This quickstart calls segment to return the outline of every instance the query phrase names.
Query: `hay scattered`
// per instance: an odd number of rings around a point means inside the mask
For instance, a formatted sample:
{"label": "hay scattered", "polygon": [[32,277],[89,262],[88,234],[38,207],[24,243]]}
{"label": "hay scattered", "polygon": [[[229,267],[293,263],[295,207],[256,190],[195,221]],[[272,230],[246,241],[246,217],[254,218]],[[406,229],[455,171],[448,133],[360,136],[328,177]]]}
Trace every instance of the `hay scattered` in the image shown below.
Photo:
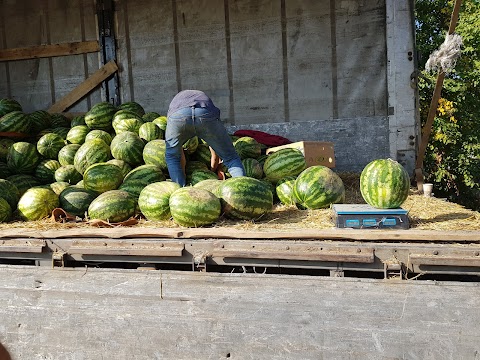
{"label": "hay scattered", "polygon": [[[427,198],[412,188],[409,195],[402,206],[408,213],[411,228],[421,230],[437,230],[444,231],[467,230],[480,230],[480,212],[470,210],[458,204],[434,197]],[[211,227],[222,227],[243,230],[261,231],[307,229],[330,229],[335,227],[332,209],[300,210],[294,206],[276,205],[272,212],[255,221],[241,221],[222,218]],[[92,226],[85,222],[69,223],[54,222],[48,219],[37,221],[27,222],[17,221],[0,224],[0,229],[26,228],[40,231],[57,229],[86,228]],[[355,173],[339,173],[344,183],[346,191],[346,203],[357,204],[365,203],[359,190],[359,175]],[[139,219],[138,223],[132,227],[165,228],[179,228],[172,220],[160,221],[148,221],[144,219]]]}

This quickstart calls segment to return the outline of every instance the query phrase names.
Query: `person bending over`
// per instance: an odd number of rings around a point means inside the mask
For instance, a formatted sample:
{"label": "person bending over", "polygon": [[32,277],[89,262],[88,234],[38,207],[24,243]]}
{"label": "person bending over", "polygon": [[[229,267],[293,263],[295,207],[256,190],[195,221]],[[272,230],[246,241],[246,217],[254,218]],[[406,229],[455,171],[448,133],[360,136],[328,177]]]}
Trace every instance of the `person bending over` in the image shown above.
{"label": "person bending over", "polygon": [[196,136],[207,142],[211,149],[212,156],[211,167],[218,165],[218,157],[222,159],[232,177],[245,176],[245,171],[242,162],[234,147],[230,137],[220,120],[220,110],[215,106],[213,102],[204,92],[197,90],[185,90],[178,93],[171,101],[167,115],[167,124],[165,133],[166,149],[166,161],[170,177],[175,182],[182,186],[186,186],[185,165],[185,161],[183,151],[183,144],[192,137]]}

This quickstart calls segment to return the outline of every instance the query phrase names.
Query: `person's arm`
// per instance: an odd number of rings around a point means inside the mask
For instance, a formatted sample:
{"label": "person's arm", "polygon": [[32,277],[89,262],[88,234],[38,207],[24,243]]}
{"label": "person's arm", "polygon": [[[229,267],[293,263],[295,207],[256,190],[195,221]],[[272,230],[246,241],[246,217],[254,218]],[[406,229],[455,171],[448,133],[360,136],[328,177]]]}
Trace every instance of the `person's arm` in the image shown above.
{"label": "person's arm", "polygon": [[209,147],[211,154],[211,167],[212,171],[216,171],[217,168],[219,164],[220,160],[220,159],[216,153],[213,149],[212,147]]}
{"label": "person's arm", "polygon": [[183,147],[181,149],[181,158],[180,162],[184,176],[186,173],[186,160],[185,153]]}

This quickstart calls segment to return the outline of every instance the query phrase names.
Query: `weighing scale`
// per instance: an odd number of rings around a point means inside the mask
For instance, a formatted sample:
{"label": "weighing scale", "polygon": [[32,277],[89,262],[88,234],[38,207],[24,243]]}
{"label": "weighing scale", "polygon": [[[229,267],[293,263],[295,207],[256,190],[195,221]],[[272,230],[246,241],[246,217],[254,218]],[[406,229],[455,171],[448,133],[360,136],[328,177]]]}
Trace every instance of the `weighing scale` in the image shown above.
{"label": "weighing scale", "polygon": [[332,207],[337,228],[373,229],[384,229],[388,228],[393,229],[408,229],[409,227],[408,211],[402,208],[386,209],[375,208],[367,204],[334,204]]}

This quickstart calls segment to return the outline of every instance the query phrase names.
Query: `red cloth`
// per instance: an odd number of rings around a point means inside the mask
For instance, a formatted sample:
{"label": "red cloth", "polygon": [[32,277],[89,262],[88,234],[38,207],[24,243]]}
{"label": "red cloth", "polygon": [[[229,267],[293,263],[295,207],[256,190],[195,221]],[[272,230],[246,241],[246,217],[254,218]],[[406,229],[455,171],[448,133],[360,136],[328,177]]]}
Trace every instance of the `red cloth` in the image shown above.
{"label": "red cloth", "polygon": [[271,147],[289,144],[293,142],[281,136],[277,135],[270,134],[262,131],[252,130],[237,130],[233,135],[239,137],[248,136],[254,138],[258,142],[267,146]]}

